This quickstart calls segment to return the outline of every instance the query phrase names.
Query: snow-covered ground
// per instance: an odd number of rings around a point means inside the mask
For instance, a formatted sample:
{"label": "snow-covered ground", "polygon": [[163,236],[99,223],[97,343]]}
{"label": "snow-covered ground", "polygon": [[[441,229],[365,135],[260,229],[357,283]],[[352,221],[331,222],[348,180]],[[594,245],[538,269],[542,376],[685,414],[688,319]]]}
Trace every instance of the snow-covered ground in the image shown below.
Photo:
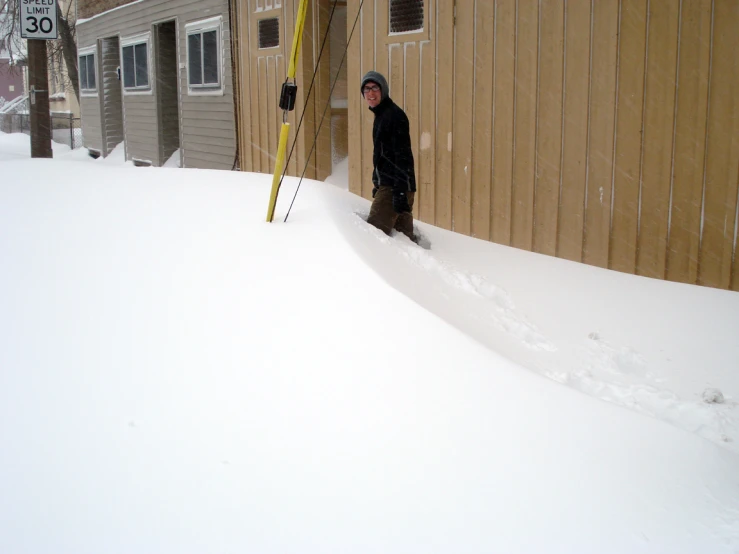
{"label": "snow-covered ground", "polygon": [[297,182],[288,178],[281,191],[274,224],[264,223],[271,175],[131,166],[119,151],[99,161],[57,145],[54,160],[30,160],[28,136],[0,135],[0,553],[196,552],[283,553],[288,552],[739,553],[739,294],[630,276],[508,248],[418,224],[426,249],[400,236],[388,238],[364,222],[370,203],[347,192],[345,165],[326,183],[304,181],[287,223],[282,222]]}

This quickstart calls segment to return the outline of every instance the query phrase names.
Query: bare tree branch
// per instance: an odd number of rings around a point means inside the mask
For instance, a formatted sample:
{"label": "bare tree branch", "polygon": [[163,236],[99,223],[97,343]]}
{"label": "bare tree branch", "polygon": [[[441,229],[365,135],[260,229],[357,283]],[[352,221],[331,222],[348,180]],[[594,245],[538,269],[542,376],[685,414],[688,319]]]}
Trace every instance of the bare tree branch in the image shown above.
{"label": "bare tree branch", "polygon": [[25,60],[25,46],[20,36],[20,0],[0,0],[0,50],[4,51],[8,56],[12,64],[19,60]]}
{"label": "bare tree branch", "polygon": [[67,17],[59,17],[59,23],[60,37],[61,51],[67,70],[67,75],[79,104],[79,81],[77,63],[77,48],[75,38],[75,25],[73,21],[71,24]]}

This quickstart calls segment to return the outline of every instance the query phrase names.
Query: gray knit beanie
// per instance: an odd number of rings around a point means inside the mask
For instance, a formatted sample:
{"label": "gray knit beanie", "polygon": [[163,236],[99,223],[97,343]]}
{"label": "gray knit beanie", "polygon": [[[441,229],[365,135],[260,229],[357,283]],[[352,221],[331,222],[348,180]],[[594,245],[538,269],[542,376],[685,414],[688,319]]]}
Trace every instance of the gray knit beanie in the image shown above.
{"label": "gray knit beanie", "polygon": [[363,94],[363,89],[367,82],[373,82],[377,84],[380,88],[381,92],[381,100],[384,100],[389,97],[389,87],[385,78],[383,75],[375,71],[370,71],[365,74],[362,80],[360,90]]}

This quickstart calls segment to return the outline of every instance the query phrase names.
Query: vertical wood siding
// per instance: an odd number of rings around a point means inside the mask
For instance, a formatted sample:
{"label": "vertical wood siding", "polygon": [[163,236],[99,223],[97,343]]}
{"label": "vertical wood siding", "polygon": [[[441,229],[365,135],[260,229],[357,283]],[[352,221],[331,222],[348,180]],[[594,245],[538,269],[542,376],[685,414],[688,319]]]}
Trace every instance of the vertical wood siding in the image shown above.
{"label": "vertical wood siding", "polygon": [[[562,142],[564,71],[565,14],[562,2],[547,0],[540,7],[540,36],[538,102],[538,129],[536,143],[536,184],[534,202],[534,224],[533,251],[552,255],[556,254],[558,223],[557,219],[560,190],[560,176],[562,169]],[[581,27],[578,35],[586,37],[590,34]]]}
{"label": "vertical wood siding", "polygon": [[[280,92],[287,73],[299,0],[288,0],[269,2],[250,0],[238,3],[240,92],[240,155],[242,170],[273,173],[279,132],[282,125],[282,112],[279,107]],[[331,110],[327,108],[324,123],[320,123],[328,102],[333,76],[330,71],[330,48],[328,41],[321,57],[315,81],[309,94],[310,84],[330,15],[330,4],[328,0],[318,0],[308,5],[301,52],[298,61],[296,76],[298,91],[295,110],[289,113],[290,131],[288,141],[288,156],[292,150],[287,169],[288,175],[301,175],[304,171],[307,178],[325,179],[332,171],[331,147]],[[279,18],[280,44],[275,48],[258,49],[258,21],[269,18]],[[317,145],[311,154],[313,142],[318,132]]]}
{"label": "vertical wood siding", "polygon": [[[590,11],[590,35],[589,112],[588,123],[589,127],[587,153],[586,194],[587,201],[584,205],[584,218],[582,262],[605,268],[609,267],[609,252],[613,190],[617,76],[619,12],[618,2],[595,2]],[[588,12],[586,1],[582,11]]]}
{"label": "vertical wood siding", "polygon": [[676,102],[676,122],[671,222],[667,256],[667,278],[671,280],[692,283],[698,282],[698,264],[700,245],[702,201],[705,155],[712,25],[712,0],[684,0],[680,24],[680,42],[678,54],[679,61],[677,71],[679,86]]}
{"label": "vertical wood siding", "polygon": [[558,256],[574,261],[582,261],[587,182],[588,126],[590,112],[589,107],[589,99],[591,76],[590,46],[591,42],[591,6],[588,0],[571,0],[566,3],[565,23],[563,101],[562,137],[563,143],[559,209],[557,214],[558,220],[556,252]]}
{"label": "vertical wood siding", "polygon": [[[420,32],[391,35],[388,28],[389,0],[365,0],[348,54],[349,190],[369,199],[371,192],[373,117],[360,97],[359,82],[366,70],[378,70],[388,78],[392,97],[409,115],[418,186],[414,211],[419,219],[450,230],[515,247],[644,276],[739,290],[736,256],[739,202],[739,1],[722,0],[425,0],[424,28]],[[248,13],[241,15],[242,74],[250,82],[242,96],[244,133],[254,169],[269,172],[276,127],[276,95],[283,73],[275,64],[289,52],[289,36],[272,63],[255,49],[254,20],[265,14],[244,1]],[[317,0],[306,29],[299,81],[304,95],[326,27],[321,14],[330,7],[330,0]],[[299,140],[302,162],[313,140],[327,91],[326,74],[319,67],[317,99],[309,105]],[[312,174],[321,177],[331,140],[320,136]],[[288,34],[297,0],[286,0],[273,8],[285,16]],[[359,1],[347,3],[347,37],[358,13]]]}
{"label": "vertical wood siding", "polygon": [[733,286],[736,291],[736,218],[739,147],[739,48],[739,4],[734,0],[714,0],[714,6],[709,79],[705,169],[703,188],[703,226],[698,261],[698,283],[726,288]]}
{"label": "vertical wood siding", "polygon": [[[417,218],[454,231],[504,244],[644,276],[739,290],[736,256],[739,179],[739,5],[735,0],[527,0],[426,0],[426,36],[387,36],[388,0],[365,0],[361,15],[362,33],[350,48],[349,91],[364,72],[373,68],[388,75],[393,99],[409,113],[419,188]],[[372,118],[359,97],[350,94],[350,191],[370,197]],[[358,10],[355,4],[349,8],[349,24]]]}
{"label": "vertical wood siding", "polygon": [[516,0],[495,1],[494,30],[494,83],[493,122],[492,190],[491,241],[510,246],[511,240],[513,163],[515,87],[516,37]]}

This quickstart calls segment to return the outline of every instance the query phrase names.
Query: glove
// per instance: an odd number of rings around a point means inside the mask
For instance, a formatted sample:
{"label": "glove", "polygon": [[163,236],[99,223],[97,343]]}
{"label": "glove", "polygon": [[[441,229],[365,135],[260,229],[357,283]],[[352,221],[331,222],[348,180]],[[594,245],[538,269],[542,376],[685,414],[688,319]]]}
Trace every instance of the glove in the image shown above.
{"label": "glove", "polygon": [[374,186],[372,190],[372,198],[374,199],[379,189],[379,187],[378,186]]}
{"label": "glove", "polygon": [[410,204],[409,206],[407,195],[403,192],[395,192],[393,195],[393,210],[397,213],[411,212]]}

